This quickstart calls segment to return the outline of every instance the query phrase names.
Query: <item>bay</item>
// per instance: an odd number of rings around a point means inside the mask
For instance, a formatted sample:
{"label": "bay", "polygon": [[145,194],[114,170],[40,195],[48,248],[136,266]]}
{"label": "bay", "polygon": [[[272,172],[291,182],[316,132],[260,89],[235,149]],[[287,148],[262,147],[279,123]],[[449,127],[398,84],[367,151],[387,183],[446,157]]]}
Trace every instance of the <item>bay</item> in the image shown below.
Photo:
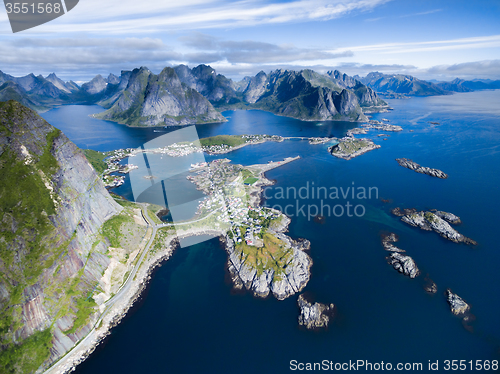
{"label": "bay", "polygon": [[[382,147],[349,161],[337,159],[328,154],[326,145],[313,145],[298,140],[249,146],[221,156],[206,156],[208,160],[224,157],[245,165],[299,155],[301,159],[266,173],[277,182],[268,192],[267,206],[297,205],[295,198],[281,199],[274,194],[278,187],[298,189],[308,185],[331,187],[377,187],[379,197],[370,199],[343,199],[323,201],[333,206],[348,201],[365,209],[363,217],[329,216],[322,225],[302,216],[292,218],[289,235],[311,240],[312,278],[305,289],[316,301],[336,304],[337,314],[328,331],[315,333],[298,329],[296,295],[282,301],[257,299],[249,294],[233,294],[225,272],[226,255],[216,239],[178,250],[171,259],[156,270],[150,285],[140,300],[99,348],[77,369],[76,373],[103,373],[270,372],[289,372],[290,360],[305,362],[367,360],[372,363],[422,363],[426,373],[428,361],[440,360],[441,372],[445,360],[499,360],[500,334],[497,312],[500,306],[498,266],[500,262],[497,233],[499,207],[500,120],[498,109],[500,91],[481,91],[450,96],[389,100],[394,112],[374,115],[374,119],[386,118],[405,129],[400,133],[388,133],[385,141],[372,130],[366,135]],[[61,107],[43,115],[79,146],[105,150],[124,147],[135,147],[161,134],[149,129],[135,129],[87,117],[100,107]],[[304,122],[257,111],[230,111],[222,113],[230,119],[226,123],[197,126],[200,137],[222,134],[273,134],[287,136],[341,136],[357,124],[342,122]],[[463,223],[456,229],[479,243],[476,248],[445,241],[434,233],[406,226],[389,213],[396,206],[449,211],[461,216]],[[396,232],[401,240],[396,244],[413,257],[422,272],[421,276],[413,280],[399,274],[386,263],[386,254],[380,243],[380,233]],[[451,314],[443,293],[449,287],[469,303],[476,318],[472,333],[463,328],[460,320]],[[398,165],[394,158],[410,158],[422,165],[440,169],[449,174],[449,179],[442,180],[415,173]],[[438,293],[429,296],[421,287],[426,273],[438,284]],[[321,200],[311,197],[298,201],[307,207],[321,204]],[[130,197],[130,188],[126,184],[113,191]],[[92,131],[100,131],[99,139],[93,139]]]}

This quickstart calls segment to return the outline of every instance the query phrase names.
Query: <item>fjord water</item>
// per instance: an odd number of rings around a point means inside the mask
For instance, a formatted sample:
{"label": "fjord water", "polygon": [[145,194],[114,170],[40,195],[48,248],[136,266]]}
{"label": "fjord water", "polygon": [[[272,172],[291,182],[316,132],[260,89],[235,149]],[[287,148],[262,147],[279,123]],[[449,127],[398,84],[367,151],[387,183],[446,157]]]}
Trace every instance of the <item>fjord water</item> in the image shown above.
{"label": "fjord water", "polygon": [[[440,372],[444,371],[444,360],[499,360],[500,325],[498,321],[500,273],[500,251],[497,238],[500,175],[497,168],[500,163],[500,91],[486,91],[437,97],[390,100],[393,112],[373,115],[375,119],[386,118],[405,129],[400,133],[386,133],[388,137],[377,137],[380,132],[370,131],[367,136],[383,147],[349,161],[334,158],[326,152],[327,145],[313,145],[297,140],[249,146],[228,154],[207,159],[224,157],[246,165],[300,155],[301,159],[266,173],[277,182],[268,192],[267,206],[298,204],[294,198],[282,199],[275,195],[278,187],[301,187],[311,185],[328,187],[377,187],[379,198],[325,200],[330,205],[350,203],[363,205],[367,211],[363,217],[330,216],[321,224],[302,216],[292,218],[289,236],[311,240],[312,278],[304,290],[316,301],[336,304],[336,315],[327,332],[304,331],[298,327],[297,294],[281,302],[273,298],[257,299],[249,294],[233,294],[225,271],[226,255],[216,239],[176,251],[173,257],[156,270],[146,292],[100,347],[77,369],[77,373],[214,373],[289,372],[290,359],[304,362],[366,360],[372,363],[423,363],[423,372],[429,372],[427,364],[439,360]],[[148,129],[134,129],[85,117],[99,107],[63,107],[44,114],[54,126],[63,130],[78,146],[104,150],[122,147],[135,147],[160,134]],[[228,123],[198,126],[199,137],[221,134],[274,134],[288,136],[340,136],[356,124],[340,122],[304,122],[257,111],[223,112],[229,119]],[[389,213],[396,206],[449,211],[459,215],[463,222],[456,230],[480,243],[476,248],[443,240],[436,234],[407,226]],[[380,243],[380,233],[395,232],[401,238],[397,245],[414,258],[422,273],[417,279],[410,279],[396,272],[385,260],[386,254]],[[476,318],[469,332],[450,311],[443,293],[449,287],[469,303]],[[399,157],[410,158],[422,165],[441,169],[450,175],[443,180],[416,173],[399,166],[394,159]],[[429,296],[421,287],[427,274],[437,283],[438,293]],[[320,204],[319,200],[311,198],[299,200],[302,205]],[[114,192],[127,195],[130,189],[126,183]],[[59,121],[58,110],[71,118],[72,122]]]}

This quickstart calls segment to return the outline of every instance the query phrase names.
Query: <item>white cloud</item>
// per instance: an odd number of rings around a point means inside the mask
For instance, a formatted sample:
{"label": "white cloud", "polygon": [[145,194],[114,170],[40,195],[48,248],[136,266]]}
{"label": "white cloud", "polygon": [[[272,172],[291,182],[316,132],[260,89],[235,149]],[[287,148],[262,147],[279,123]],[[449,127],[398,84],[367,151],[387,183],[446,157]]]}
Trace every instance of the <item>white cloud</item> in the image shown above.
{"label": "white cloud", "polygon": [[[341,57],[353,57],[352,51],[344,51],[340,52],[309,48],[300,48],[290,44],[277,45],[271,43],[259,42],[250,40],[242,41],[232,41],[224,40],[200,33],[193,33],[178,39],[186,46],[190,48],[194,48],[195,52],[185,54],[188,61],[205,62],[224,61],[231,63],[262,64],[277,63],[287,64],[299,61],[317,61],[335,59]],[[210,56],[211,60],[206,61],[207,55]]]}
{"label": "white cloud", "polygon": [[435,41],[409,42],[403,43],[390,43],[348,47],[341,50],[349,50],[355,52],[359,52],[374,51],[387,54],[391,53],[398,54],[412,52],[432,51],[449,49],[448,50],[485,48],[496,47],[500,46],[500,35],[493,35],[489,36],[485,36],[455,39]]}
{"label": "white cloud", "polygon": [[278,24],[290,22],[299,22],[315,20],[327,20],[337,18],[355,11],[366,11],[392,0],[302,0],[283,2],[250,1],[246,0],[233,2],[229,1],[203,0],[169,1],[153,0],[148,2],[146,7],[143,3],[132,0],[108,0],[104,2],[95,0],[86,0],[80,2],[73,10],[66,15],[46,24],[36,28],[36,33],[75,32],[112,33],[118,34],[134,32],[139,33],[157,32],[161,30],[176,30],[199,29],[217,27],[241,27],[265,24]]}

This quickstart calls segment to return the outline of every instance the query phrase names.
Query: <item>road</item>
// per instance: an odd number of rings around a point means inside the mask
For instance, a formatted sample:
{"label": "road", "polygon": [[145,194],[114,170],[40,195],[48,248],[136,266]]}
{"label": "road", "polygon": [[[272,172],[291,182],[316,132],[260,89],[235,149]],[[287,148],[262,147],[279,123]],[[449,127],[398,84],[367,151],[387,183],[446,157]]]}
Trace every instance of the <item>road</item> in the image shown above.
{"label": "road", "polygon": [[140,204],[142,215],[146,222],[147,222],[148,228],[152,228],[151,236],[147,244],[142,251],[134,269],[130,273],[128,277],[119,290],[114,296],[105,302],[105,308],[89,333],[69,351],[61,358],[57,361],[48,369],[43,373],[48,374],[53,374],[57,373],[60,367],[64,365],[64,361],[70,353],[80,348],[89,349],[93,344],[91,340],[93,332],[95,332],[96,328],[109,310],[113,307],[118,300],[125,295],[130,288],[133,282],[132,282],[144,259],[147,255],[151,246],[155,239],[158,228],[166,226],[162,224],[156,224],[149,218],[147,210],[147,204]]}

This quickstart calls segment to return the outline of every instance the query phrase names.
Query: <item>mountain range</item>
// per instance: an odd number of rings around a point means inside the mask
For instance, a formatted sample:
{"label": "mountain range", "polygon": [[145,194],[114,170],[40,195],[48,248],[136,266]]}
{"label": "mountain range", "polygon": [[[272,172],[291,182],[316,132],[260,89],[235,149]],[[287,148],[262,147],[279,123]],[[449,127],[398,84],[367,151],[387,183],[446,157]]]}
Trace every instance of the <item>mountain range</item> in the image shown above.
{"label": "mountain range", "polygon": [[211,67],[205,64],[190,68],[184,64],[172,68],[167,67],[158,74],[153,74],[146,66],[130,71],[122,71],[119,77],[113,74],[106,77],[99,75],[80,86],[71,81],[65,83],[53,73],[46,77],[31,74],[19,78],[0,72],[0,101],[15,100],[37,111],[44,111],[57,106],[71,104],[98,104],[107,110],[94,116],[132,126],[162,126],[196,124],[226,121],[219,111],[235,109],[261,109],[280,115],[306,120],[332,120],[367,121],[366,113],[383,110],[387,105],[380,97],[397,98],[416,96],[447,95],[456,92],[468,92],[476,90],[500,88],[500,81],[480,80],[466,81],[458,78],[450,82],[429,82],[407,75],[391,75],[373,72],[364,77],[346,75],[336,70],[321,74],[309,69],[299,71],[279,69],[267,73],[262,71],[254,76],[248,76],[237,82],[218,73]]}
{"label": "mountain range", "polygon": [[393,75],[384,74],[377,72],[371,72],[364,78],[357,76],[354,77],[383,96],[389,98],[394,98],[414,96],[423,96],[448,95],[454,92],[470,92],[478,90],[493,89],[500,89],[500,80],[495,81],[489,80],[476,80],[468,81],[458,78],[449,82],[433,82],[421,80],[410,75],[393,74]]}

